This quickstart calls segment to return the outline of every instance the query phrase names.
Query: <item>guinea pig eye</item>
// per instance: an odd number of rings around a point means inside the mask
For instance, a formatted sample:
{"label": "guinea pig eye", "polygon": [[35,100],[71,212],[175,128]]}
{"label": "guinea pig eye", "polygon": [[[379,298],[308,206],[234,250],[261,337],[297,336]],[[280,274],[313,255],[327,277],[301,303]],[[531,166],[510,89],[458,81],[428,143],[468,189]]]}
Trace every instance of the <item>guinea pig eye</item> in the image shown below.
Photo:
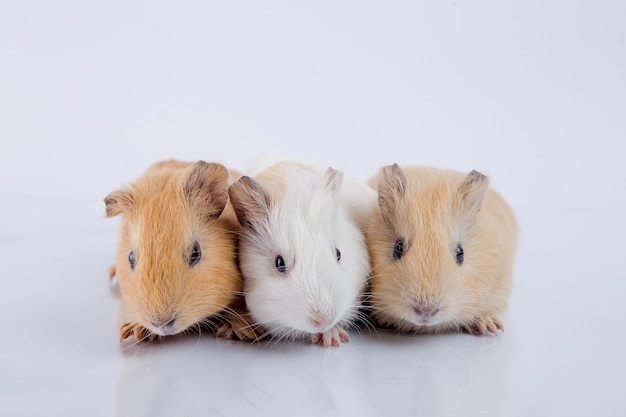
{"label": "guinea pig eye", "polygon": [[404,244],[403,239],[399,238],[395,242],[393,250],[393,255],[396,260],[398,260],[403,256],[404,252]]}
{"label": "guinea pig eye", "polygon": [[338,262],[340,261],[341,257],[341,253],[339,249],[337,247],[336,249],[336,257]]}
{"label": "guinea pig eye", "polygon": [[189,267],[192,267],[196,265],[200,260],[202,256],[202,252],[199,243],[196,241],[194,244],[189,260]]}
{"label": "guinea pig eye", "polygon": [[463,263],[464,259],[464,251],[461,245],[462,244],[458,244],[456,248],[455,253],[456,262],[459,266],[460,265]]}
{"label": "guinea pig eye", "polygon": [[280,255],[278,255],[275,260],[275,266],[278,271],[282,273],[285,273],[286,271],[286,265],[284,260],[282,256]]}
{"label": "guinea pig eye", "polygon": [[128,256],[129,266],[130,264],[131,270],[133,270],[134,272],[136,261],[134,251],[131,251]]}

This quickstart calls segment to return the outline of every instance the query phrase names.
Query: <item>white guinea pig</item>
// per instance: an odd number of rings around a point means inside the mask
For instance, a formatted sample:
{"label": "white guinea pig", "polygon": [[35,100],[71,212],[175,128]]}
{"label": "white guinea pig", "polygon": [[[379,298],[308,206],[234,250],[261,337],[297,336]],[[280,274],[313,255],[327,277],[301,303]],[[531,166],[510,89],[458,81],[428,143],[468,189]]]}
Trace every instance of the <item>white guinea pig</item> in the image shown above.
{"label": "white guinea pig", "polygon": [[[350,340],[345,328],[358,316],[363,291],[370,268],[365,240],[352,215],[359,215],[363,210],[360,203],[375,201],[375,194],[365,186],[344,193],[343,174],[331,168],[324,173],[310,167],[291,162],[278,162],[253,177],[244,176],[229,187],[229,195],[239,221],[243,228],[239,244],[239,261],[244,280],[244,290],[246,302],[254,321],[266,329],[273,338],[297,339],[309,337],[314,344],[321,343],[325,346],[338,346]],[[350,195],[352,200],[344,202],[343,197]],[[372,192],[373,200],[367,192]]]}

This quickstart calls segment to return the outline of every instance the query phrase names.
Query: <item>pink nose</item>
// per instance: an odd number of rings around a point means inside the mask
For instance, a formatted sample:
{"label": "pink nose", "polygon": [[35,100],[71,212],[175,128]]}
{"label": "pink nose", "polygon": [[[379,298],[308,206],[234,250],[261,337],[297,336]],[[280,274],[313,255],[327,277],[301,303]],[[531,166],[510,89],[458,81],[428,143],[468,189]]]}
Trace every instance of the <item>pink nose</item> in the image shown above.
{"label": "pink nose", "polygon": [[422,306],[418,305],[413,308],[416,314],[424,318],[431,318],[435,316],[439,311],[439,307],[435,306]]}
{"label": "pink nose", "polygon": [[322,312],[317,311],[313,311],[311,315],[309,320],[312,325],[317,328],[323,328],[328,327],[331,323],[332,321],[329,315],[321,313]]}

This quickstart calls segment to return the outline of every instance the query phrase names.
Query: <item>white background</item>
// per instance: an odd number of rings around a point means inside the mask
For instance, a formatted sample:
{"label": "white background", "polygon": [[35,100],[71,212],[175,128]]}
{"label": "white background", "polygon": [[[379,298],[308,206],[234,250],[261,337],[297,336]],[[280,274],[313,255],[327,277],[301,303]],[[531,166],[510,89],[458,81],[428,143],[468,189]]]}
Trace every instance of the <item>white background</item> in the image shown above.
{"label": "white background", "polygon": [[[626,3],[622,1],[419,1],[395,2],[203,2],[0,2],[0,264],[1,268],[0,415],[154,416],[167,415],[360,415],[481,416],[626,415],[626,360],[624,356],[626,195]],[[294,159],[332,165],[365,179],[386,163],[419,164],[485,172],[516,211],[521,230],[511,306],[505,318],[506,332],[494,338],[459,335],[420,337],[383,332],[353,336],[349,345],[327,350],[305,344],[247,345],[206,336],[172,340],[136,347],[117,343],[120,297],[107,284],[107,269],[113,259],[117,221],[104,219],[103,197],[160,159],[213,160],[244,171],[256,160]]]}

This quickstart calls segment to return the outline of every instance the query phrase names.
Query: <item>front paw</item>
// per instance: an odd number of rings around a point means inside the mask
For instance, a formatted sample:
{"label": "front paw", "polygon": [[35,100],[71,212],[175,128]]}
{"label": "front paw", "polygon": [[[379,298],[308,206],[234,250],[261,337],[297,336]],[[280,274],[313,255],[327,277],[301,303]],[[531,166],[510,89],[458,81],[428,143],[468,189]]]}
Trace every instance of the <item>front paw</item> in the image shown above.
{"label": "front paw", "polygon": [[217,328],[216,335],[219,339],[220,338],[222,337],[227,340],[231,340],[234,338],[235,334],[230,323],[226,322],[224,322]]}
{"label": "front paw", "polygon": [[470,334],[475,335],[486,335],[489,333],[496,335],[499,331],[503,331],[503,325],[499,318],[495,316],[489,315],[488,316],[475,318],[472,322],[467,324],[463,326],[463,330]]}
{"label": "front paw", "polygon": [[150,342],[154,341],[158,336],[139,324],[134,322],[130,322],[123,324],[120,330],[120,342],[121,342],[130,337],[134,337],[136,342],[138,343],[146,340]]}
{"label": "front paw", "polygon": [[339,347],[342,342],[346,343],[349,342],[349,335],[344,329],[337,325],[331,329],[323,333],[311,334],[311,342],[314,344],[322,344],[326,348],[333,346],[334,347]]}
{"label": "front paw", "polygon": [[232,329],[235,334],[239,340],[246,341],[254,341],[258,339],[260,335],[256,332],[259,328],[255,325],[251,324],[246,320],[242,319],[242,320],[231,323]]}
{"label": "front paw", "polygon": [[217,331],[217,337],[223,337],[228,340],[235,338],[244,341],[254,341],[258,339],[260,335],[255,331],[259,329],[259,327],[252,323],[252,319],[250,315],[245,313],[231,312],[226,314],[228,321],[221,324]]}
{"label": "front paw", "polygon": [[248,310],[243,295],[238,295],[231,303],[224,313],[223,319],[227,321],[218,328],[217,333],[217,337],[223,337],[229,340],[235,338],[244,341],[256,341],[264,334],[264,330],[255,322]]}

